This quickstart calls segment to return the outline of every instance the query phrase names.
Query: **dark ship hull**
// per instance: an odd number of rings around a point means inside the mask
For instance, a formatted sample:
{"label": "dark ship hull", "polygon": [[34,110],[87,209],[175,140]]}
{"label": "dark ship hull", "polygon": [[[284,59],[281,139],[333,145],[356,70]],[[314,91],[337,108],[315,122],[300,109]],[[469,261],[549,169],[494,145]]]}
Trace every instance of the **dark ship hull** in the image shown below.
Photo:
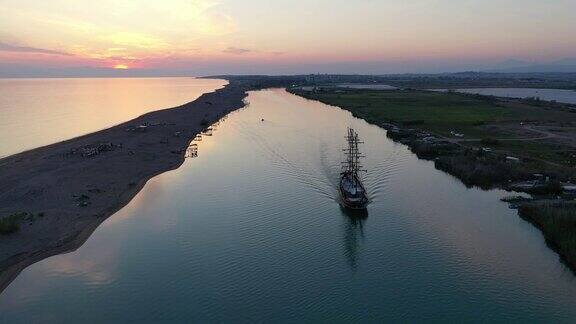
{"label": "dark ship hull", "polygon": [[352,209],[366,209],[369,202],[366,192],[365,188],[360,180],[356,175],[349,173],[343,172],[341,176],[339,189],[341,197],[341,203],[344,207]]}

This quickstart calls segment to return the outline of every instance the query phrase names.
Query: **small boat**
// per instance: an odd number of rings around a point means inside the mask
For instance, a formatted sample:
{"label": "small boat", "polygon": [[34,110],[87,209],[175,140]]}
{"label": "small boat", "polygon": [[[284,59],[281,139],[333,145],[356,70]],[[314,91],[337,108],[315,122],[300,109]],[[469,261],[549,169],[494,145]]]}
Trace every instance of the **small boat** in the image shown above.
{"label": "small boat", "polygon": [[348,135],[346,136],[348,147],[344,150],[346,157],[346,161],[343,162],[339,188],[341,196],[341,203],[344,207],[352,209],[366,209],[369,201],[366,191],[359,176],[359,172],[364,172],[366,171],[361,169],[360,158],[362,157],[359,151],[359,146],[362,142],[359,141],[358,135],[352,128],[348,128]]}

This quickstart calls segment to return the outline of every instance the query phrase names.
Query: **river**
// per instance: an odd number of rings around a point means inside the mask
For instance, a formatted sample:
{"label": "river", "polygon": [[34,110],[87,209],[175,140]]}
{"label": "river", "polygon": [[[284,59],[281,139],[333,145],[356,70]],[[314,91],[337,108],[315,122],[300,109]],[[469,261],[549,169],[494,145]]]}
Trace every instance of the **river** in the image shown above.
{"label": "river", "polygon": [[[507,193],[467,188],[456,179],[435,169],[432,162],[417,159],[406,147],[388,140],[384,130],[353,117],[346,111],[292,95],[281,89],[250,92],[249,106],[231,114],[214,127],[213,136],[202,136],[196,158],[188,158],[182,167],[153,178],[129,205],[105,221],[79,250],[53,257],[28,267],[0,296],[0,323],[55,322],[320,322],[360,321],[545,322],[572,322],[576,316],[576,279],[544,241],[539,231],[498,200]],[[366,218],[357,218],[340,209],[335,191],[347,126],[355,127],[364,142],[365,184],[372,200]]]}

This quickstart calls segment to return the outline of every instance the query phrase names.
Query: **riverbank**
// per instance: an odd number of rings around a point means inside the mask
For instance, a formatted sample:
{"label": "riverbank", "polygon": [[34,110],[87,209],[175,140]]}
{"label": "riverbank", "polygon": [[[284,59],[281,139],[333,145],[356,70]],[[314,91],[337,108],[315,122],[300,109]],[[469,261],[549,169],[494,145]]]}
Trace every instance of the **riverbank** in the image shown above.
{"label": "riverbank", "polygon": [[546,213],[561,214],[564,224],[569,218],[576,219],[576,209],[568,203],[557,203],[551,208],[549,204],[539,203],[561,198],[558,202],[573,200],[574,196],[571,183],[575,178],[573,154],[574,126],[576,122],[576,114],[570,109],[554,108],[549,105],[536,106],[517,101],[505,100],[453,93],[438,93],[414,90],[399,90],[385,91],[326,89],[308,91],[292,87],[291,92],[306,98],[337,106],[349,111],[355,116],[388,130],[387,137],[406,145],[420,158],[434,161],[435,167],[456,177],[468,186],[475,186],[485,189],[497,188],[530,194],[538,200],[517,203],[520,213],[525,219],[529,218],[542,229],[546,238],[571,268],[576,270],[576,251],[570,231],[557,229],[563,226],[558,222],[545,222]]}
{"label": "riverbank", "polygon": [[0,216],[4,221],[0,226],[0,292],[27,266],[50,256],[74,250],[79,247],[102,222],[124,206],[140,191],[148,180],[157,175],[178,168],[184,161],[186,152],[191,140],[209,126],[230,112],[244,106],[247,88],[242,82],[231,81],[229,85],[214,92],[205,94],[194,101],[179,107],[152,112],[116,126],[94,133],[0,159]]}
{"label": "riverbank", "polygon": [[525,202],[519,206],[519,215],[524,219],[532,223],[542,231],[547,242],[550,247],[559,253],[563,261],[574,270],[576,263],[576,201],[548,200],[540,200],[542,201]]}

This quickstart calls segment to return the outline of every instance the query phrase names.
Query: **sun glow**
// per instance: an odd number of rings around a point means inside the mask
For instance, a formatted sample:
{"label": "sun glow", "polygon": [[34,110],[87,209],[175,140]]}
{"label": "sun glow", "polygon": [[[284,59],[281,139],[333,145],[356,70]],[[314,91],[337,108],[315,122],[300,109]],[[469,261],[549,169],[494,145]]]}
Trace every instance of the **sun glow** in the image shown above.
{"label": "sun glow", "polygon": [[129,69],[129,67],[127,65],[123,64],[118,64],[114,66],[114,69],[118,69],[123,70]]}

